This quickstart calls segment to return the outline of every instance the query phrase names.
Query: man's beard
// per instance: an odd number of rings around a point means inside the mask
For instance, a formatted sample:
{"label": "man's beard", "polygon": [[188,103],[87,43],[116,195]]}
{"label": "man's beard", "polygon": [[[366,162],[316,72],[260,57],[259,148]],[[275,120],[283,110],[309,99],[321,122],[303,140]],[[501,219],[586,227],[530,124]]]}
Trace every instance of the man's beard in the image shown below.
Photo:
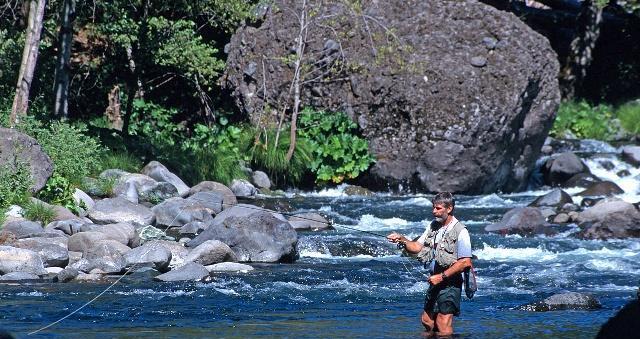
{"label": "man's beard", "polygon": [[439,223],[441,224],[446,220],[447,216],[443,216],[445,217],[435,217],[435,220]]}

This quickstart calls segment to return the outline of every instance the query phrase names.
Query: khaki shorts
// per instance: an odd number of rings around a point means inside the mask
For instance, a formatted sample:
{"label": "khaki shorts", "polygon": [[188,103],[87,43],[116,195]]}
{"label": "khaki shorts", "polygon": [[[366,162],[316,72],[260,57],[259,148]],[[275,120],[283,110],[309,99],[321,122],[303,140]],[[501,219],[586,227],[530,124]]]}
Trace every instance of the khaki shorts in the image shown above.
{"label": "khaki shorts", "polygon": [[460,313],[461,291],[462,291],[461,287],[453,285],[435,286],[431,285],[427,291],[424,304],[424,312],[431,313],[452,314],[457,317]]}

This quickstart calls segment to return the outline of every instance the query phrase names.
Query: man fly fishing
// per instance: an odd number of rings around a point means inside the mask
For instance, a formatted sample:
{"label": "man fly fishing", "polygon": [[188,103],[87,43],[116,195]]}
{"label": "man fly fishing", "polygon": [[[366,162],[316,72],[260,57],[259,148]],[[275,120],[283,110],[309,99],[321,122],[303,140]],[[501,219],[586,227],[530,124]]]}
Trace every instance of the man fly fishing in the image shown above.
{"label": "man fly fishing", "polygon": [[404,236],[394,232],[387,236],[388,240],[405,248],[407,252],[414,255],[430,267],[429,287],[426,294],[421,320],[426,330],[428,335],[449,336],[453,334],[453,316],[459,316],[463,280],[462,273],[466,270],[471,268],[471,244],[470,237],[465,225],[452,214],[455,207],[455,202],[452,194],[448,192],[439,192],[432,200],[434,219],[419,238],[415,241],[411,241]]}

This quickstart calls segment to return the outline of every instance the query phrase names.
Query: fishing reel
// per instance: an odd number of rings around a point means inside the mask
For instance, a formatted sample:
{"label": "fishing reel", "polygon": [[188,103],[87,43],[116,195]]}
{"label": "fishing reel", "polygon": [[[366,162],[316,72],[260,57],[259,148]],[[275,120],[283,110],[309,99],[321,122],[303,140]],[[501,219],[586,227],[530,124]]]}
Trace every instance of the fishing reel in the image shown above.
{"label": "fishing reel", "polygon": [[396,243],[397,248],[400,250],[405,250],[406,248],[406,243],[402,241],[400,241]]}

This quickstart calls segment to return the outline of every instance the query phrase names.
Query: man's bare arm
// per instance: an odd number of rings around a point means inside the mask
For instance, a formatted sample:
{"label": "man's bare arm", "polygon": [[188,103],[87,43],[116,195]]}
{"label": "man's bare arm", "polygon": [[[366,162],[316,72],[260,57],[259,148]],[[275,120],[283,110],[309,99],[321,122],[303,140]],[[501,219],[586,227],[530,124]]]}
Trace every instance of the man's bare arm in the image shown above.
{"label": "man's bare arm", "polygon": [[390,242],[395,243],[399,243],[404,244],[406,251],[412,254],[415,254],[421,251],[423,247],[422,243],[416,241],[412,241],[408,239],[404,236],[395,232],[388,235],[387,238]]}

